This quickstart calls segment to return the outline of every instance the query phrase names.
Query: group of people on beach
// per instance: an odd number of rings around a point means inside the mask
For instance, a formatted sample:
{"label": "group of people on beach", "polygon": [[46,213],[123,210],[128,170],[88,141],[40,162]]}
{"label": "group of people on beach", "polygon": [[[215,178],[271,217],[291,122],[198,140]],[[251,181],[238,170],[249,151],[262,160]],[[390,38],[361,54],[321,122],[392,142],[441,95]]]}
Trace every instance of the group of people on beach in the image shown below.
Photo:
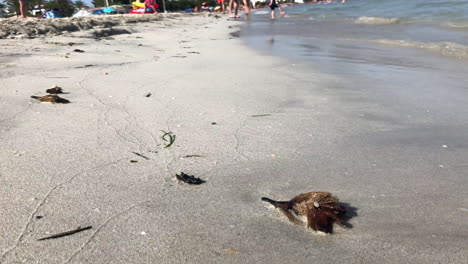
{"label": "group of people on beach", "polygon": [[[202,2],[200,8],[196,7],[195,11],[219,11],[225,13],[227,8],[229,11],[229,17],[235,19],[239,18],[239,9],[241,5],[244,10],[247,17],[250,15],[250,10],[255,8],[250,0],[235,0],[229,0],[227,6],[225,0],[217,0],[220,7],[213,8],[208,6],[206,1]],[[275,10],[277,7],[282,15],[286,14],[282,9],[277,3],[276,0],[267,0],[269,6],[271,10],[271,18],[274,19],[275,17]]]}
{"label": "group of people on beach", "polygon": [[[249,17],[251,8],[254,8],[250,0],[229,0],[228,7],[226,5],[225,0],[217,0],[219,5],[218,10],[224,13],[226,12],[226,7],[229,11],[229,17],[236,19],[240,17],[238,14],[240,5],[242,5],[246,16]],[[267,0],[269,6],[271,10],[271,19],[275,19],[275,11],[277,8],[282,16],[285,12],[277,2],[277,0]],[[27,18],[27,13],[26,7],[27,5],[26,0],[19,0],[20,14],[22,18]],[[211,7],[208,6],[205,0],[200,6],[196,6],[194,10],[195,12],[204,11],[213,11]],[[157,13],[157,5],[154,0],[145,0],[145,8],[147,7],[154,10],[155,13]],[[331,2],[334,0],[312,0],[312,3]],[[343,3],[346,3],[346,0],[339,0]],[[242,1],[242,3],[239,2]]]}

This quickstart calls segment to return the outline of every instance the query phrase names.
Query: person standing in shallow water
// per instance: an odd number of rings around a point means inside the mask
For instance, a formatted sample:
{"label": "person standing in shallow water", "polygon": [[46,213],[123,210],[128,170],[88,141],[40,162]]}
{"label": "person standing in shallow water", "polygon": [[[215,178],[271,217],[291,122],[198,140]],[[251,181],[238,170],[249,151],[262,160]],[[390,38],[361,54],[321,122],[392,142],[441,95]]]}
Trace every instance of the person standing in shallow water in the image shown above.
{"label": "person standing in shallow water", "polygon": [[271,9],[271,19],[275,19],[275,8],[278,8],[280,12],[281,15],[284,15],[285,13],[279,5],[277,5],[276,0],[269,0],[269,4],[268,4]]}
{"label": "person standing in shallow water", "polygon": [[[229,10],[230,18],[239,18],[238,14],[239,4],[240,6],[239,0],[230,0],[229,3]],[[249,0],[243,0],[245,13],[245,14],[247,18],[250,14],[250,6],[251,4]]]}
{"label": "person standing in shallow water", "polygon": [[26,18],[27,17],[26,13],[28,12],[26,11],[27,1],[25,0],[19,0],[19,2],[20,14],[22,18]]}
{"label": "person standing in shallow water", "polygon": [[251,4],[250,0],[243,0],[244,5],[245,15],[248,17],[250,14],[250,10]]}
{"label": "person standing in shallow water", "polygon": [[229,17],[232,18],[239,18],[238,14],[238,10],[239,6],[238,0],[229,0]]}

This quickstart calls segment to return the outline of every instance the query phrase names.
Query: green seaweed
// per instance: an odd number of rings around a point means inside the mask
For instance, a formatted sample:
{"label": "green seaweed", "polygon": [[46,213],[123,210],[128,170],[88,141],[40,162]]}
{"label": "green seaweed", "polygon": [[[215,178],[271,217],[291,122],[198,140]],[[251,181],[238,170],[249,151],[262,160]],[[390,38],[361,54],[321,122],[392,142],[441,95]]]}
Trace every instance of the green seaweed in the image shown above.
{"label": "green seaweed", "polygon": [[[163,130],[161,130],[164,134],[163,133],[162,139],[167,142],[169,143],[163,148],[167,148],[171,146],[175,142],[176,136],[176,135],[172,133],[174,132],[167,132]],[[166,138],[169,137],[169,139]]]}

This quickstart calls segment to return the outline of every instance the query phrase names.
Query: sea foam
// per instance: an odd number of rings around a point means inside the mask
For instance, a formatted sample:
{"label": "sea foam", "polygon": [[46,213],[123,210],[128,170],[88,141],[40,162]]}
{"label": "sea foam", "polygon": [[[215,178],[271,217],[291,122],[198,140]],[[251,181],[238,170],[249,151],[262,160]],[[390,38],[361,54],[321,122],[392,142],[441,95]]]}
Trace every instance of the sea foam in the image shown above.
{"label": "sea foam", "polygon": [[403,47],[410,48],[416,48],[438,53],[442,55],[447,56],[454,57],[460,59],[468,59],[468,46],[457,43],[451,42],[440,42],[436,43],[411,41],[402,40],[380,39],[370,40],[371,42],[383,45]]}
{"label": "sea foam", "polygon": [[378,25],[391,24],[398,23],[400,19],[396,18],[392,18],[378,17],[360,17],[355,20],[356,25],[357,24],[369,24]]}

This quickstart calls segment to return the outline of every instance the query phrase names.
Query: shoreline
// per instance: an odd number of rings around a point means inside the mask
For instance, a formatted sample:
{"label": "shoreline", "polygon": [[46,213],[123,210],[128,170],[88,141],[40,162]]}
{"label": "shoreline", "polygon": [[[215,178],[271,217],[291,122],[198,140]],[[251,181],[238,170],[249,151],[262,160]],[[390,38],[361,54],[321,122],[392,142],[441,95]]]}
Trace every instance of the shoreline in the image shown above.
{"label": "shoreline", "polygon": [[[392,107],[394,96],[384,105],[375,97],[388,88],[378,85],[369,92],[364,79],[354,86],[351,72],[324,74],[307,65],[257,52],[233,34],[241,23],[214,17],[180,15],[172,21],[156,21],[137,25],[138,30],[106,38],[82,38],[63,35],[44,38],[0,40],[0,52],[26,54],[0,64],[1,92],[0,113],[1,207],[6,216],[0,220],[0,263],[59,263],[307,263],[311,262],[380,263],[461,263],[466,257],[464,225],[466,199],[464,169],[458,166],[465,161],[465,136],[456,133],[467,129],[464,122],[455,126],[450,122],[463,119],[464,97],[460,96],[448,107],[440,101],[430,113],[402,102]],[[279,211],[267,208],[259,197],[286,199],[308,191],[330,191],[358,211],[351,220],[352,230],[335,226],[334,235],[320,236],[301,226],[291,224]],[[43,104],[33,99],[55,84],[70,93],[61,96],[72,102],[64,105]],[[199,177],[207,182],[197,187],[178,183],[173,176],[181,172]],[[93,228],[68,237],[44,241],[36,239],[73,229],[79,226]],[[176,139],[168,149],[162,131],[174,133]],[[450,109],[457,113],[445,121],[446,128],[436,126]],[[402,99],[409,90],[397,89]]]}

